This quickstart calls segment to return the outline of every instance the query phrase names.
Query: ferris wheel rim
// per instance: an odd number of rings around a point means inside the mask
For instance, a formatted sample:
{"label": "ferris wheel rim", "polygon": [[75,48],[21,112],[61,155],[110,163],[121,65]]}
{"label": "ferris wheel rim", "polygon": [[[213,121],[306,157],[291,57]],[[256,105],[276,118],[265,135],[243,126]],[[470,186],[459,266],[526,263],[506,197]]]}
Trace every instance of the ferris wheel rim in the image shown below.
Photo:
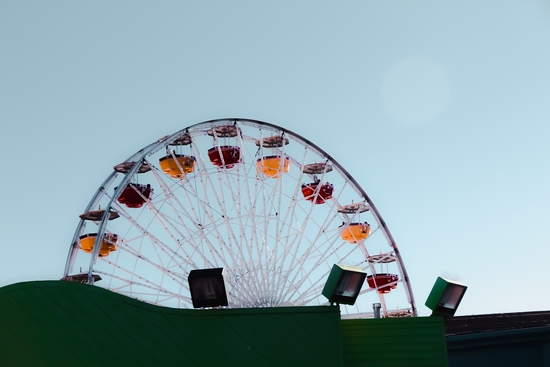
{"label": "ferris wheel rim", "polygon": [[[345,177],[368,205],[394,252],[403,278],[402,282],[410,302],[412,314],[416,316],[416,307],[408,275],[398,248],[385,222],[374,204],[365,191],[353,177],[340,163],[324,150],[308,139],[286,128],[263,121],[244,118],[223,118],[219,119],[208,120],[191,125],[172,134],[161,138],[131,155],[125,162],[132,162],[136,163],[127,172],[104,210],[108,212],[112,209],[115,199],[138,171],[141,162],[146,162],[146,158],[152,154],[166,147],[178,137],[187,132],[194,131],[201,127],[214,127],[230,123],[252,126],[257,128],[264,127],[269,130],[280,132],[293,138],[309,149],[313,150],[336,167],[339,174]],[[97,198],[101,195],[105,183],[114,180],[117,172],[113,172],[106,178],[104,183],[96,192],[87,206],[87,210],[91,209],[96,203]],[[68,276],[70,271],[70,259],[77,242],[77,233],[82,230],[83,219],[81,220],[73,238],[72,244],[73,250],[70,250],[65,270],[64,276]],[[100,239],[98,235],[90,262],[89,277],[92,276],[94,262],[98,255]],[[99,224],[98,233],[104,233],[109,218],[106,212]]]}

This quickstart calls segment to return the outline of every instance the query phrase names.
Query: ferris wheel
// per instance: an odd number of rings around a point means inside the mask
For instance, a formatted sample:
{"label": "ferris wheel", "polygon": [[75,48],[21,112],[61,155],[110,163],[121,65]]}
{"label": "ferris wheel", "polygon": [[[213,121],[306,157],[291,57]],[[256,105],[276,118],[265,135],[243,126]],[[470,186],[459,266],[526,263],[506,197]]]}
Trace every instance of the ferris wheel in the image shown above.
{"label": "ferris wheel", "polygon": [[192,308],[192,300],[188,278],[191,271],[198,269],[222,269],[229,308],[326,305],[322,290],[334,264],[344,265],[368,273],[355,305],[341,305],[342,318],[373,317],[372,303],[380,303],[382,316],[416,316],[416,307],[408,276],[398,248],[383,219],[366,193],[344,168],[323,150],[308,140],[284,128],[269,123],[239,118],[214,120],[195,124],[151,143],[116,166],[92,197],[80,218],[70,246],[63,279],[91,283],[130,297],[158,305],[179,308]]}

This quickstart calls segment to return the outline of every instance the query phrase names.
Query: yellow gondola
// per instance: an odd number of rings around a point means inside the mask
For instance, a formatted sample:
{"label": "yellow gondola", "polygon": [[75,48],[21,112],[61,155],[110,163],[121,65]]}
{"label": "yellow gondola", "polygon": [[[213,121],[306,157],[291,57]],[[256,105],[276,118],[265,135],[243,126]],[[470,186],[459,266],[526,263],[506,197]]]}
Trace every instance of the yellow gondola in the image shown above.
{"label": "yellow gondola", "polygon": [[290,166],[290,162],[288,157],[284,157],[284,161],[282,163],[283,157],[276,155],[274,156],[269,156],[258,159],[256,164],[258,172],[262,173],[267,176],[273,178],[280,177],[281,173],[285,173],[289,171]]}
{"label": "yellow gondola", "polygon": [[351,223],[345,227],[342,224],[341,228],[343,228],[341,234],[342,239],[351,243],[356,243],[360,242],[364,240],[369,236],[370,232],[370,225],[366,222],[362,223]]}
{"label": "yellow gondola", "polygon": [[[99,257],[104,257],[109,255],[113,251],[117,250],[118,237],[116,234],[108,233],[104,237],[99,250]],[[92,253],[94,245],[97,235],[97,233],[91,233],[89,234],[85,234],[79,237],[79,241],[80,247],[84,252],[88,253]]]}
{"label": "yellow gondola", "polygon": [[194,171],[196,161],[195,157],[177,154],[173,155],[175,156],[170,155],[160,158],[159,161],[160,166],[163,172],[173,178],[182,178],[186,175]]}

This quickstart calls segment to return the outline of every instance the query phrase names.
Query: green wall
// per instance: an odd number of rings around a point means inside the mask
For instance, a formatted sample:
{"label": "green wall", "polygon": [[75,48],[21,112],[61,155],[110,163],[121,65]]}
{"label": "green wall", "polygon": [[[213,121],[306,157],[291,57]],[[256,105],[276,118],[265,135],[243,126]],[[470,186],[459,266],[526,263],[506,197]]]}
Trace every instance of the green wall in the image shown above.
{"label": "green wall", "polygon": [[340,320],[339,308],[335,306],[202,310],[174,309],[150,305],[94,286],[60,281],[43,281],[16,284],[0,288],[0,366],[243,366],[447,366],[444,326],[441,318],[424,318]]}
{"label": "green wall", "polygon": [[373,319],[342,320],[342,328],[345,366],[349,367],[358,366],[385,366],[389,367],[418,366],[448,366],[444,324],[442,317],[413,317],[408,318],[395,318]]}
{"label": "green wall", "polygon": [[338,307],[328,307],[202,310],[184,310],[164,308],[147,304],[89,285],[57,281],[45,281],[14,284],[0,289],[0,364],[7,366],[252,366],[342,366],[340,320]]}

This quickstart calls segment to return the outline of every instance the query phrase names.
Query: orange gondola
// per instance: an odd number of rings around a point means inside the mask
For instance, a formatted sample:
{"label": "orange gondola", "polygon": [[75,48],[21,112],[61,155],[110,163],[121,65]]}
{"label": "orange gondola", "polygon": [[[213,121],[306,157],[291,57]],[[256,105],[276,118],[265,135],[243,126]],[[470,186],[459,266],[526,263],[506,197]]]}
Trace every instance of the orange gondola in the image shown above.
{"label": "orange gondola", "polygon": [[[99,257],[104,257],[109,255],[113,251],[117,251],[118,236],[115,234],[107,233],[104,237],[101,243],[99,251]],[[90,234],[85,234],[79,237],[79,241],[80,247],[84,252],[88,253],[92,253],[97,235],[97,233],[88,233]]]}
{"label": "orange gondola", "polygon": [[168,155],[159,159],[159,163],[161,168],[163,172],[173,178],[182,178],[186,175],[194,171],[196,161],[195,157],[178,154]]}
{"label": "orange gondola", "polygon": [[351,243],[356,243],[360,242],[364,240],[369,236],[370,232],[370,225],[366,222],[362,223],[351,223],[345,227],[344,223],[340,228],[342,229],[341,236],[342,239]]}
{"label": "orange gondola", "polygon": [[258,159],[256,164],[258,172],[262,173],[269,177],[275,178],[279,177],[283,173],[288,172],[290,167],[290,161],[288,157],[282,157],[278,155],[268,156]]}

